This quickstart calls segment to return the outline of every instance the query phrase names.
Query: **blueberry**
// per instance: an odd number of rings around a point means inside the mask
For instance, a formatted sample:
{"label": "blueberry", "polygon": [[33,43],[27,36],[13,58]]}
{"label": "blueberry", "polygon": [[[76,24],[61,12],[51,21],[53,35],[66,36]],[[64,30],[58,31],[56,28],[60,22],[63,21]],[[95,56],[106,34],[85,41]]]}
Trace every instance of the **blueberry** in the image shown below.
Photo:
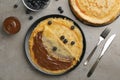
{"label": "blueberry", "polygon": [[69,41],[67,39],[64,39],[63,43],[65,44]]}
{"label": "blueberry", "polygon": [[39,1],[36,2],[39,4],[41,4],[42,1],[37,0]]}
{"label": "blueberry", "polygon": [[48,25],[51,25],[52,23],[52,21],[48,21]]}
{"label": "blueberry", "polygon": [[33,18],[33,16],[31,16],[30,15],[29,20],[32,20]]}
{"label": "blueberry", "polygon": [[59,12],[62,13],[64,12],[62,8],[63,7],[58,7]]}
{"label": "blueberry", "polygon": [[73,41],[71,41],[71,45],[74,45],[76,43]]}
{"label": "blueberry", "polygon": [[31,11],[27,9],[26,12],[26,14],[30,14],[31,12]]}
{"label": "blueberry", "polygon": [[59,12],[61,9],[62,11],[62,7],[58,7]]}
{"label": "blueberry", "polygon": [[35,2],[36,4],[36,0],[32,0],[33,5]]}
{"label": "blueberry", "polygon": [[58,50],[56,49],[58,48],[54,46],[52,49],[54,51]]}
{"label": "blueberry", "polygon": [[34,0],[29,0],[27,1],[32,2]]}
{"label": "blueberry", "polygon": [[75,26],[71,26],[71,28],[69,29],[74,30],[75,28]]}
{"label": "blueberry", "polygon": [[43,1],[48,2],[50,0],[45,0]]}
{"label": "blueberry", "polygon": [[29,1],[27,4],[28,7],[33,8],[33,6]]}
{"label": "blueberry", "polygon": [[39,4],[37,3],[35,3],[34,6],[35,9],[39,9]]}
{"label": "blueberry", "polygon": [[61,15],[64,11],[62,10],[60,10]]}
{"label": "blueberry", "polygon": [[64,40],[65,38],[66,37],[62,35],[60,38],[60,40]]}
{"label": "blueberry", "polygon": [[41,3],[39,0],[37,2],[38,4]]}
{"label": "blueberry", "polygon": [[19,6],[16,4],[15,3],[14,8],[17,8]]}
{"label": "blueberry", "polygon": [[45,8],[43,7],[47,4],[45,2],[41,2],[41,8]]}

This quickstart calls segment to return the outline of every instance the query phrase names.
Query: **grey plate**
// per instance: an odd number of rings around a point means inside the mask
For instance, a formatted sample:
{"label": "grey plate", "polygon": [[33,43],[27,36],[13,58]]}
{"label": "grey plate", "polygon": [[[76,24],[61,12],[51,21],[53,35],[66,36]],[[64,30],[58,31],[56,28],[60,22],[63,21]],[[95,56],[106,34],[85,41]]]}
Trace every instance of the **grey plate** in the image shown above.
{"label": "grey plate", "polygon": [[[85,53],[86,47],[86,42],[83,32],[78,24],[76,23],[71,19],[65,16],[61,15],[54,14],[52,15],[48,15],[41,18],[34,22],[28,30],[26,36],[25,35],[24,46],[25,52],[28,59],[30,63],[31,63],[33,67],[39,71],[48,75],[62,75],[71,71],[77,67],[79,65],[83,58]],[[53,17],[60,18],[65,18],[74,22],[74,24],[78,27],[82,34],[83,38],[83,50],[82,55],[80,59],[80,61],[78,61],[76,65],[74,67],[67,71],[63,73],[59,74],[53,74],[46,72],[41,69],[40,68],[40,67],[36,66],[38,65],[35,65],[30,56],[29,49],[29,42],[28,42],[31,34],[35,27],[42,21],[48,18],[55,18]]]}

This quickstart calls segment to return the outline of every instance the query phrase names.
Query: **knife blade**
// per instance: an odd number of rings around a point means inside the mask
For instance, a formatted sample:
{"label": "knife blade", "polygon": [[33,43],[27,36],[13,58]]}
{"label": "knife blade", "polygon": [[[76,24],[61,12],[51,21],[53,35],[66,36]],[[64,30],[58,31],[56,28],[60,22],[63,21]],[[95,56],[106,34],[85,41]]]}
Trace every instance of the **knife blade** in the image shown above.
{"label": "knife blade", "polygon": [[99,57],[100,59],[104,54],[105,52],[108,48],[112,42],[116,35],[117,34],[113,34],[106,42],[101,53]]}
{"label": "knife blade", "polygon": [[105,53],[105,52],[108,48],[112,42],[116,35],[117,34],[113,34],[110,38],[109,37],[105,44],[100,55],[99,56],[96,61],[91,68],[87,75],[87,77],[90,77],[93,73],[98,64],[100,60],[103,56]]}

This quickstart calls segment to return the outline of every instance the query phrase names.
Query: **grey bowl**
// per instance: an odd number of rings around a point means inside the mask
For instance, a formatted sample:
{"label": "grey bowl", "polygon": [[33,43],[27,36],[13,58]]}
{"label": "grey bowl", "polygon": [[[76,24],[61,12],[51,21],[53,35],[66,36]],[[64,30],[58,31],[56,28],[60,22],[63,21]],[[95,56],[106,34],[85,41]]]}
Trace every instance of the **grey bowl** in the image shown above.
{"label": "grey bowl", "polygon": [[51,0],[49,0],[45,6],[44,7],[44,8],[37,9],[33,9],[28,6],[25,1],[26,0],[22,0],[23,3],[25,7],[29,10],[34,12],[39,11],[45,8],[49,5],[50,1]]}

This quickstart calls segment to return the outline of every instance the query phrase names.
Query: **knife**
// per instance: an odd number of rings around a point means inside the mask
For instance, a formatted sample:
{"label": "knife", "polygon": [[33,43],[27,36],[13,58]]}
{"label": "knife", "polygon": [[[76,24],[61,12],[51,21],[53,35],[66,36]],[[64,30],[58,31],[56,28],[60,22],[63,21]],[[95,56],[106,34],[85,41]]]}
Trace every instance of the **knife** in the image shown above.
{"label": "knife", "polygon": [[112,42],[116,35],[117,34],[113,34],[106,42],[103,48],[101,53],[94,64],[93,65],[87,75],[87,77],[90,77],[94,71],[98,64],[101,59],[105,53],[105,52],[108,48]]}

